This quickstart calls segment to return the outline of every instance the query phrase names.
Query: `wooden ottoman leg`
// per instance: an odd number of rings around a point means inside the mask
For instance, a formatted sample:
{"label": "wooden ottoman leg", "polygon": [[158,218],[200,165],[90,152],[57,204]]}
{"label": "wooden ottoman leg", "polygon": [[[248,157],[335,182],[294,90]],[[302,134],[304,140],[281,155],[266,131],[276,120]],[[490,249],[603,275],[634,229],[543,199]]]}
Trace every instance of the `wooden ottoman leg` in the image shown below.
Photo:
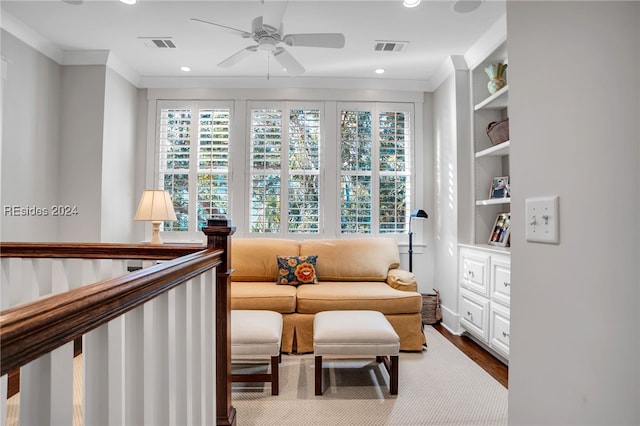
{"label": "wooden ottoman leg", "polygon": [[399,355],[390,356],[391,360],[390,383],[390,394],[394,395],[398,395],[398,373]]}
{"label": "wooden ottoman leg", "polygon": [[271,385],[272,395],[279,395],[279,356],[271,356]]}
{"label": "wooden ottoman leg", "polygon": [[322,356],[315,356],[315,395],[323,395],[322,381],[323,377],[322,366]]}

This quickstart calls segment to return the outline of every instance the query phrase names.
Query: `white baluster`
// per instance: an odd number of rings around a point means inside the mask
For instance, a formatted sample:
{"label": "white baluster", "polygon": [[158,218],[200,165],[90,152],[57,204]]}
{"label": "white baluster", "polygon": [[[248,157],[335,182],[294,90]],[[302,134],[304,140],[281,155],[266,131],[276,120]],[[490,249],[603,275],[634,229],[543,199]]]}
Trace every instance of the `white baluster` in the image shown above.
{"label": "white baluster", "polygon": [[73,395],[73,374],[74,370],[73,359],[73,342],[70,342],[51,352],[51,383],[52,387],[51,402],[51,424],[56,425],[69,425],[73,424],[74,406]]}
{"label": "white baluster", "polygon": [[23,367],[20,374],[20,423],[26,425],[49,425],[72,424],[73,414],[73,343],[68,343],[52,352],[42,356]]}
{"label": "white baluster", "polygon": [[172,424],[179,425],[184,425],[187,421],[188,417],[187,412],[187,393],[186,382],[187,374],[186,365],[188,353],[186,343],[187,326],[186,289],[186,284],[182,284],[169,293],[169,311],[172,317],[170,323],[171,327],[169,351],[170,361],[169,365],[170,369],[170,373],[169,377],[170,383],[169,388],[171,393],[172,407]]}
{"label": "white baluster", "polygon": [[201,292],[201,280],[197,277],[190,281],[187,293],[190,309],[190,314],[187,320],[187,345],[190,351],[190,362],[188,366],[188,375],[190,379],[188,389],[188,399],[191,405],[190,410],[192,418],[192,424],[206,424],[203,419],[206,403],[203,399],[203,376],[201,375],[202,363],[202,340],[201,329],[202,325],[201,316],[201,306],[203,302]]}
{"label": "white baluster", "polygon": [[144,367],[145,395],[145,424],[167,425],[169,420],[168,361],[168,295],[165,293],[145,304],[144,338],[145,344],[145,363]]}
{"label": "white baluster", "polygon": [[145,425],[144,408],[145,392],[144,369],[145,362],[144,353],[144,304],[125,314],[125,390],[124,394],[125,408],[125,425]]}
{"label": "white baluster", "polygon": [[0,377],[0,426],[5,426],[7,423],[7,398],[8,394],[7,390],[8,382],[8,375],[3,375],[5,376]]}
{"label": "white baluster", "polygon": [[101,425],[105,425],[109,424],[108,408],[109,404],[109,398],[108,385],[109,381],[108,358],[108,323],[84,335],[83,340],[84,414],[84,426]]}
{"label": "white baluster", "polygon": [[[203,290],[203,296],[204,305],[202,308],[204,312],[204,322],[203,326],[204,336],[204,356],[203,375],[206,381],[204,401],[216,401],[216,334],[216,284],[216,277],[215,268],[199,276]],[[206,424],[214,424],[216,421],[216,409],[215,404],[205,404],[206,409],[205,414],[205,420]]]}

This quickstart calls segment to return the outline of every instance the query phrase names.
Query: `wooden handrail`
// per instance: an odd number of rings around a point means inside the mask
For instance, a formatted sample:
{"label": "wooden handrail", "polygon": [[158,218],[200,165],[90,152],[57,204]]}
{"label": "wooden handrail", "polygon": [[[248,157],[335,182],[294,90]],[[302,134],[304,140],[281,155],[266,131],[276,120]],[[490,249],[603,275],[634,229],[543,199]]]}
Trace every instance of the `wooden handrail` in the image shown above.
{"label": "wooden handrail", "polygon": [[2,242],[0,246],[0,257],[49,258],[73,258],[96,259],[132,259],[155,260],[168,260],[187,255],[205,249],[203,244],[160,244],[156,245],[148,244],[91,243],[80,243]]}
{"label": "wooden handrail", "polygon": [[0,356],[2,360],[0,375],[3,375],[79,337],[105,323],[206,271],[221,265],[223,250],[217,249],[208,249],[111,279],[99,282],[7,309],[0,314]]}
{"label": "wooden handrail", "polygon": [[216,271],[215,292],[215,314],[216,346],[215,350],[216,368],[216,424],[221,425],[236,425],[236,412],[231,402],[230,309],[231,242],[229,237],[236,231],[228,221],[208,220],[208,226],[201,229],[207,237],[207,245],[172,245],[81,243],[0,243],[0,257],[51,258],[170,260],[167,262],[111,279],[88,285],[11,308],[0,312],[0,377],[71,341],[191,279],[215,267]]}

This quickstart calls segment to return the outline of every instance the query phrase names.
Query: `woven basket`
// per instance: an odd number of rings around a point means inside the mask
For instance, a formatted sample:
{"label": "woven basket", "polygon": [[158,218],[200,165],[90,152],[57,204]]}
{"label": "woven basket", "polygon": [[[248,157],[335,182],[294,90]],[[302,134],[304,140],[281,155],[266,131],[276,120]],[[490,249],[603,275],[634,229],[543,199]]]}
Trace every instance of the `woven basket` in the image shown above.
{"label": "woven basket", "polygon": [[492,144],[493,145],[497,145],[506,141],[509,140],[509,118],[501,121],[495,122],[491,122],[487,127],[487,134]]}
{"label": "woven basket", "polygon": [[421,312],[422,316],[422,324],[427,325],[434,324],[442,320],[442,316],[440,304],[440,295],[438,290],[434,289],[435,294],[422,294],[423,303]]}

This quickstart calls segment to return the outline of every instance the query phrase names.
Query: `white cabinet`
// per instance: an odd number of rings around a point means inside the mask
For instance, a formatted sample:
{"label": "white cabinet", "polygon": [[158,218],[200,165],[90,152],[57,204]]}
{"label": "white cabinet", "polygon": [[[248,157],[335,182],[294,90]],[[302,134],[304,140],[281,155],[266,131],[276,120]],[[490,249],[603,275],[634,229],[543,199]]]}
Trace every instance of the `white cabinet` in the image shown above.
{"label": "white cabinet", "polygon": [[489,341],[489,346],[505,358],[508,359],[509,355],[510,320],[510,313],[508,309],[496,303],[492,303],[490,309],[490,316],[489,320],[490,324]]}
{"label": "white cabinet", "polygon": [[510,254],[507,249],[488,246],[470,245],[461,244],[459,248],[459,314],[461,327],[504,358],[508,360],[509,352],[510,324],[510,292],[511,288],[510,265]]}
{"label": "white cabinet", "polygon": [[490,284],[490,293],[491,299],[508,307],[510,306],[510,291],[511,287],[510,268],[510,257],[499,255],[491,255],[490,270],[490,275],[491,279]]}
{"label": "white cabinet", "polygon": [[489,301],[485,298],[479,296],[471,292],[461,289],[460,294],[460,321],[462,326],[467,330],[482,340],[488,343],[489,333]]}

